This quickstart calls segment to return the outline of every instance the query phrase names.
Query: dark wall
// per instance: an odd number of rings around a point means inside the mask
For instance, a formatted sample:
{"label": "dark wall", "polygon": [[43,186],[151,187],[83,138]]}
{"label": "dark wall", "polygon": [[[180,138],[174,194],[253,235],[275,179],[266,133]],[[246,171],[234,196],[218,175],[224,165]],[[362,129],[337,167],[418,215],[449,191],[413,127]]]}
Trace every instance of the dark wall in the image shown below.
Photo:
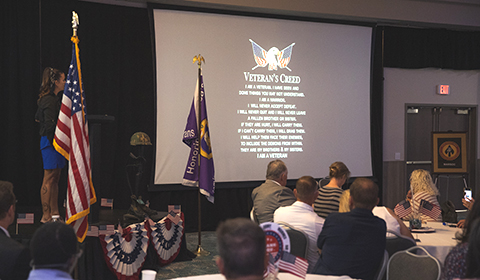
{"label": "dark wall", "polygon": [[[127,209],[130,204],[130,189],[127,182],[127,165],[133,161],[128,155],[132,149],[129,142],[132,134],[139,131],[147,132],[153,144],[155,140],[155,96],[153,74],[153,61],[148,10],[144,9],[98,4],[80,1],[50,0],[46,1],[19,0],[15,1],[0,1],[0,66],[0,115],[2,132],[0,136],[0,180],[8,180],[14,184],[20,211],[41,210],[39,192],[42,183],[43,173],[39,142],[38,126],[34,119],[42,71],[46,67],[55,67],[67,73],[71,57],[72,45],[71,10],[78,12],[80,24],[78,32],[82,74],[89,115],[109,115],[115,117],[115,122],[102,124],[102,147],[100,176],[93,179],[99,197],[114,198],[114,207],[120,209]],[[251,184],[246,188],[229,188],[217,191],[215,204],[211,204],[202,197],[202,220],[204,229],[214,230],[218,222],[227,218],[248,215],[251,208]],[[198,218],[197,203],[197,190],[184,188],[180,191],[161,191],[157,190],[147,193],[152,208],[161,211],[166,211],[169,204],[181,204],[186,218],[187,231],[196,231]],[[66,167],[60,183],[60,204],[66,191]],[[150,168],[146,168],[144,177],[151,178]],[[129,172],[130,180],[134,184],[134,172]],[[154,160],[152,154],[144,156],[150,161]],[[152,147],[147,147],[146,151],[153,153]]]}
{"label": "dark wall", "polygon": [[[14,183],[19,205],[40,205],[39,194],[43,174],[39,142],[38,127],[34,120],[42,70],[50,65],[67,73],[71,57],[72,43],[71,13],[73,9],[79,14],[80,24],[78,33],[82,74],[89,115],[110,115],[115,117],[115,122],[103,126],[102,137],[102,175],[98,187],[103,197],[114,197],[117,206],[129,207],[130,201],[130,192],[126,182],[125,167],[130,149],[129,141],[132,134],[138,131],[144,131],[154,140],[154,102],[153,61],[150,40],[150,25],[147,10],[77,1],[51,0],[46,1],[19,1],[1,1],[0,8],[1,67],[0,84],[1,91],[0,99],[2,126],[0,154],[0,178]],[[65,189],[65,183],[60,187]]]}

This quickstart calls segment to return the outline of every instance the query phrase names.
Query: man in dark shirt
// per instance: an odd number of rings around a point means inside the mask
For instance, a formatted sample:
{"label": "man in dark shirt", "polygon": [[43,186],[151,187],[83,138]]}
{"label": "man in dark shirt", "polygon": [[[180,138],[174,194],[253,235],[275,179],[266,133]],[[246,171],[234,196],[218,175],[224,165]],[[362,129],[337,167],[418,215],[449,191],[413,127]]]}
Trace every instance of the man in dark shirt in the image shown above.
{"label": "man in dark shirt", "polygon": [[353,278],[364,279],[368,280],[373,279],[380,266],[384,254],[386,239],[386,225],[384,220],[373,215],[372,210],[379,202],[378,193],[378,187],[372,180],[365,178],[359,178],[354,181],[350,188],[351,197],[349,201],[351,212],[345,213],[331,213],[325,221],[322,231],[319,236],[317,242],[318,249],[321,249],[321,255],[314,269],[314,273],[326,275],[347,275]]}
{"label": "man in dark shirt", "polygon": [[29,262],[30,264],[30,253],[29,249],[11,238],[9,233],[7,230],[8,226],[12,224],[15,218],[15,196],[13,190],[13,186],[10,182],[0,181],[0,279],[7,279],[12,280],[23,279],[27,279],[30,269]]}
{"label": "man in dark shirt", "polygon": [[217,238],[217,244],[219,256],[216,260],[217,265],[221,273],[228,280],[232,279],[239,280],[262,280],[264,271],[266,267],[268,259],[266,256],[266,243],[265,234],[261,228],[249,219],[243,218],[236,218],[227,220],[219,225],[216,232]]}

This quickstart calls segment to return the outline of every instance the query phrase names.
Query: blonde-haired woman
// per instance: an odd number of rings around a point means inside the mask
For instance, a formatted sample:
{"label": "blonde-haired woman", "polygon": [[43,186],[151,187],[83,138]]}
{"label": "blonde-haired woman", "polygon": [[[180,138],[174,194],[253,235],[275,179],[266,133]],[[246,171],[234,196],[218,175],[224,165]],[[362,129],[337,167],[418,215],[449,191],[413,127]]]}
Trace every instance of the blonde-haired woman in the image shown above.
{"label": "blonde-haired woman", "polygon": [[439,192],[434,183],[429,172],[422,169],[418,169],[413,171],[410,177],[410,189],[412,197],[410,204],[411,211],[398,211],[396,206],[396,214],[400,216],[404,220],[409,220],[412,218],[418,218],[424,221],[442,221],[441,213],[441,209],[437,199]]}

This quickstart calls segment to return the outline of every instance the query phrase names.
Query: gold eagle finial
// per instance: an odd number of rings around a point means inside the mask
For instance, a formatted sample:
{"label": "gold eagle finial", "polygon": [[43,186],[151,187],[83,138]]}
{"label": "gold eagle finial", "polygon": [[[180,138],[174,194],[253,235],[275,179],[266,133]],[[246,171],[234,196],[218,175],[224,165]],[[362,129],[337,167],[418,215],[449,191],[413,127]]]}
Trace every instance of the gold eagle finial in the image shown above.
{"label": "gold eagle finial", "polygon": [[77,36],[77,31],[79,24],[79,19],[78,14],[74,11],[72,11],[72,22],[73,36]]}
{"label": "gold eagle finial", "polygon": [[202,60],[204,64],[205,62],[205,61],[204,57],[199,54],[198,56],[194,56],[192,64],[193,63],[198,62],[199,67],[201,66]]}

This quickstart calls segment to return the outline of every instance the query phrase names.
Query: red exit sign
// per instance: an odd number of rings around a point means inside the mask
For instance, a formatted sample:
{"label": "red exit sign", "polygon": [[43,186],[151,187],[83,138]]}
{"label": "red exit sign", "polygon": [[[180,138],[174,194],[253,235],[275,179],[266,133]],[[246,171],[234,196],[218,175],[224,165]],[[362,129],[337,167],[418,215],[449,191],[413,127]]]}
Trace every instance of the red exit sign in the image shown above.
{"label": "red exit sign", "polygon": [[449,93],[449,85],[438,85],[437,88],[437,94],[444,95],[448,95]]}

